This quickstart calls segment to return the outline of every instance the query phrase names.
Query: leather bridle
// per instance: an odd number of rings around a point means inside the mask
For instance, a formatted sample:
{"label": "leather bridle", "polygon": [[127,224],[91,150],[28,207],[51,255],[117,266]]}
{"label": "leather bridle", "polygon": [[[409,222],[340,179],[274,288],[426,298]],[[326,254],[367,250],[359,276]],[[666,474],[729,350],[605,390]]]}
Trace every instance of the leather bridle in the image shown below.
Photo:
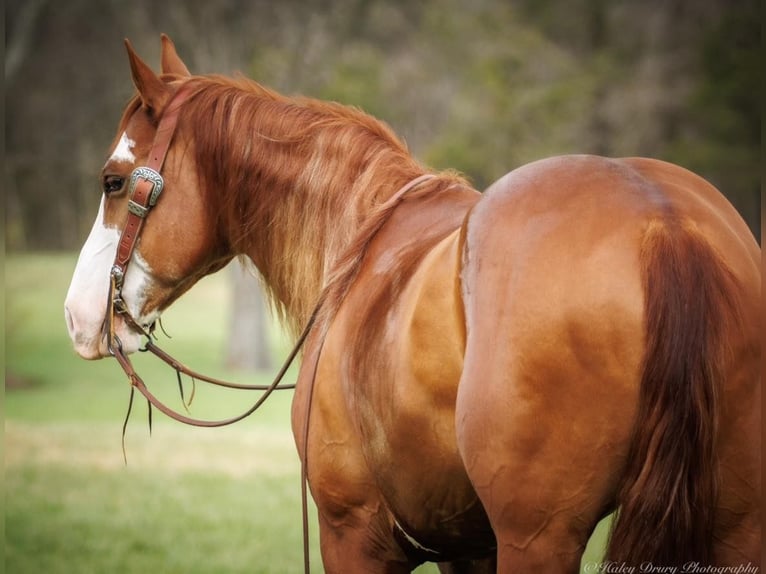
{"label": "leather bridle", "polygon": [[[200,427],[218,427],[233,424],[253,414],[275,390],[295,389],[295,384],[280,384],[283,378],[312,331],[324,299],[321,295],[308,322],[278,373],[269,385],[250,385],[233,383],[206,376],[190,369],[161,349],[153,341],[154,325],[144,327],[132,316],[122,296],[125,275],[135,249],[146,218],[158,200],[165,183],[160,173],[175,134],[182,105],[192,94],[192,90],[183,83],[173,96],[162,114],[146,164],[132,170],[128,186],[128,217],[121,234],[114,262],[111,269],[104,328],[108,352],[114,356],[127,376],[131,386],[130,399],[122,430],[123,454],[125,458],[125,433],[131,412],[135,389],[147,399],[149,410],[149,425],[151,433],[152,406],[177,422]],[[251,407],[240,415],[220,420],[201,420],[181,413],[167,406],[151,393],[123,350],[122,344],[115,331],[115,314],[119,315],[130,329],[146,336],[147,342],[141,350],[150,352],[175,370],[182,402],[187,412],[193,398],[194,390],[187,403],[184,396],[182,374],[189,376],[193,382],[200,381],[229,388],[264,391]],[[301,460],[303,523],[304,571],[309,573],[307,477],[308,432],[315,377],[324,339],[319,344],[312,375],[309,380],[307,407],[303,430],[304,448]],[[400,201],[406,193],[435,176],[425,173],[402,186],[386,203],[394,204]]]}
{"label": "leather bridle", "polygon": [[[131,386],[131,402],[133,389],[137,389],[147,400],[150,406],[150,422],[152,405],[171,418],[188,425],[207,427],[225,426],[243,419],[257,410],[274,389],[293,389],[294,385],[279,385],[285,373],[297,354],[309,331],[309,326],[271,385],[247,385],[227,382],[203,375],[186,367],[154,344],[153,339],[154,326],[144,327],[131,315],[122,295],[122,289],[126,272],[138,242],[145,220],[157,202],[163,189],[164,181],[160,173],[177,128],[180,109],[193,92],[183,84],[169,102],[161,118],[145,165],[135,168],[131,174],[128,186],[128,216],[120,237],[114,261],[110,273],[110,281],[105,320],[105,328],[108,352],[115,357],[127,375]],[[183,398],[182,374],[188,375],[192,379],[230,388],[264,391],[264,395],[247,411],[241,415],[227,419],[214,421],[196,419],[178,412],[159,401],[148,389],[123,350],[121,341],[115,332],[115,314],[119,315],[128,327],[146,336],[147,342],[142,350],[151,352],[176,371],[180,391]]]}

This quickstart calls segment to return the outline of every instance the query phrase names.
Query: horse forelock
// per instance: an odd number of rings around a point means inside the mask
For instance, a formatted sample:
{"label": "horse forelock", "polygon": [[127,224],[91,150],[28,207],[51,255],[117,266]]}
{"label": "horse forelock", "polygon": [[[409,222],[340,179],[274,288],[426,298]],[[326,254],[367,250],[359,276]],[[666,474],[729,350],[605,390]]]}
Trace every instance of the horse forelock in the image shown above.
{"label": "horse forelock", "polygon": [[[303,329],[333,269],[334,281],[343,282],[337,271],[339,260],[347,281],[362,259],[346,252],[350,244],[365,246],[365,240],[357,238],[366,221],[395,190],[424,171],[388,126],[354,108],[306,98],[285,97],[244,78],[193,77],[195,93],[185,105],[180,127],[185,137],[191,138],[198,176],[222,236],[237,255],[249,255],[259,269],[274,310],[295,335]],[[340,304],[335,296],[329,306]]]}

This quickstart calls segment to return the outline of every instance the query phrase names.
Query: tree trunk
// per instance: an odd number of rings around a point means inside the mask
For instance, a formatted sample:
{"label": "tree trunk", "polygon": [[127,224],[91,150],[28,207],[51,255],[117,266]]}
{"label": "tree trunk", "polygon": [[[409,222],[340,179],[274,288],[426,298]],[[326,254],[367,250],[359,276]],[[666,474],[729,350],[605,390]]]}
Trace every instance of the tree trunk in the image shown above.
{"label": "tree trunk", "polygon": [[236,260],[228,269],[232,293],[232,305],[229,323],[226,357],[227,367],[250,371],[267,370],[274,367],[270,350],[268,331],[269,320],[263,293],[257,279]]}

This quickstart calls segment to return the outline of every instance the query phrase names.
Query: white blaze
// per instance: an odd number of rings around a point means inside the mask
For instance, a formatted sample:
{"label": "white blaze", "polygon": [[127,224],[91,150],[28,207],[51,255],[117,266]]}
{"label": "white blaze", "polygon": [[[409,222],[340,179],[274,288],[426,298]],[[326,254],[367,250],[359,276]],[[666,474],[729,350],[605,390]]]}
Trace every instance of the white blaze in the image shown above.
{"label": "white blaze", "polygon": [[133,163],[136,160],[132,150],[136,142],[127,137],[127,133],[123,132],[117,145],[109,161]]}
{"label": "white blaze", "polygon": [[[65,302],[65,314],[68,330],[76,351],[85,358],[96,358],[107,354],[102,329],[105,316],[111,269],[115,256],[120,236],[119,230],[104,226],[104,199],[102,199],[98,214],[91,231],[80,253]],[[140,312],[146,300],[151,271],[146,263],[135,251],[125,277],[122,293],[132,316],[141,322]],[[136,350],[141,342],[138,334],[125,332],[125,327],[121,324],[118,328],[118,334],[126,351]],[[148,323],[155,317],[145,319]]]}

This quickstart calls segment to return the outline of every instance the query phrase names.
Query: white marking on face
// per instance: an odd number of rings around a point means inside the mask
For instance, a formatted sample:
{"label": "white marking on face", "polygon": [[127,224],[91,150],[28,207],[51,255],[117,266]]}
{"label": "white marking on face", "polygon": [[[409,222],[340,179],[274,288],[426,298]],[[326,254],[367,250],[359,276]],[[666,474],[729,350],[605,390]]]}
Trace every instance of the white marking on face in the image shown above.
{"label": "white marking on face", "polygon": [[[65,316],[70,337],[77,352],[84,358],[96,358],[107,354],[102,328],[104,322],[111,270],[120,236],[119,230],[104,225],[104,198],[91,231],[80,253],[65,302]],[[140,312],[146,301],[151,283],[151,270],[146,261],[135,251],[125,277],[122,294],[132,316],[141,322],[151,322],[159,315],[153,312],[151,317],[141,318]],[[117,330],[125,351],[131,352],[137,349],[140,343],[140,335],[128,331],[121,323]]]}
{"label": "white marking on face", "polygon": [[152,283],[152,270],[148,264],[138,251],[134,251],[126,274],[122,291],[123,298],[126,303],[131,315],[138,320],[140,319],[146,328],[159,316],[159,312],[153,312],[147,316],[141,316],[141,312],[147,300]]}
{"label": "white marking on face", "polygon": [[70,336],[76,348],[90,346],[94,337],[100,336],[109,284],[109,270],[114,259],[120,235],[118,230],[107,228],[104,224],[104,199],[102,199],[98,214],[90,233],[81,250],[65,301],[65,306]]}
{"label": "white marking on face", "polygon": [[135,145],[135,141],[128,138],[127,133],[123,132],[117,145],[109,161],[132,163],[136,160],[132,150]]}

